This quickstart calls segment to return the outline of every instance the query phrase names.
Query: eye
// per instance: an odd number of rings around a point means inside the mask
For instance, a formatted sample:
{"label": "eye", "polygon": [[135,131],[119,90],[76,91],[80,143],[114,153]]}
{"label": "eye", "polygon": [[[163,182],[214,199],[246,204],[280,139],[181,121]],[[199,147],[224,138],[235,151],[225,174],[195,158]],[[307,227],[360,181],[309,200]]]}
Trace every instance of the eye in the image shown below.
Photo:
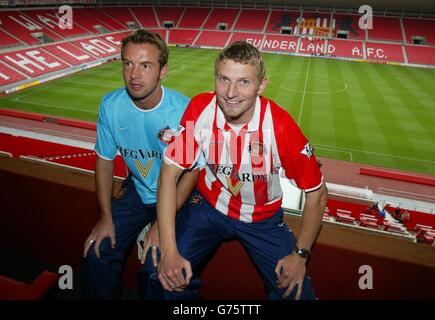
{"label": "eye", "polygon": [[219,78],[218,76],[218,81],[223,84],[224,84],[228,83],[229,79],[225,77],[221,76]]}
{"label": "eye", "polygon": [[242,79],[244,80],[240,80],[240,84],[243,86],[248,86],[250,83],[250,81],[246,79]]}
{"label": "eye", "polygon": [[124,66],[130,66],[131,64],[131,62],[127,61],[123,61]]}

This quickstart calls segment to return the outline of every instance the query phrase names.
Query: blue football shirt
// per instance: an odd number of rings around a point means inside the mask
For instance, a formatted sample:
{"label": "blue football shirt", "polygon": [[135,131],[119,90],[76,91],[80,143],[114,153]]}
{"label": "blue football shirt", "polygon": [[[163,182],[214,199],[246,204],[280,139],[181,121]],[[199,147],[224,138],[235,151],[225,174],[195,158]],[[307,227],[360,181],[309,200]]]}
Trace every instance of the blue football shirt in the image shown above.
{"label": "blue football shirt", "polygon": [[130,98],[125,88],[119,89],[104,96],[100,105],[97,126],[97,138],[95,150],[99,157],[108,160],[113,160],[119,151],[130,171],[137,190],[143,202],[149,204],[156,202],[157,182],[161,166],[163,162],[163,154],[168,142],[169,133],[178,129],[181,118],[189,102],[189,98],[182,94],[162,86],[163,94],[160,103],[151,110],[143,110],[137,107]]}

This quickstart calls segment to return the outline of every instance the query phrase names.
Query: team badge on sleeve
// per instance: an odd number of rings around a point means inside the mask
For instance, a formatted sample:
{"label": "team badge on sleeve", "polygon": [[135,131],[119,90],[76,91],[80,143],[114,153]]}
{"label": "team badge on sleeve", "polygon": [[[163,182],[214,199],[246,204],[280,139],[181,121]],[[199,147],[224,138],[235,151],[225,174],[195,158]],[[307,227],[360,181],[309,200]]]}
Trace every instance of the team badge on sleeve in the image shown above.
{"label": "team badge on sleeve", "polygon": [[157,139],[162,142],[167,144],[171,142],[173,138],[177,136],[182,132],[184,131],[184,127],[180,126],[176,129],[172,129],[168,127],[170,126],[166,126],[165,128],[161,129],[157,135]]}
{"label": "team badge on sleeve", "polygon": [[304,147],[300,153],[308,157],[309,160],[310,158],[313,154],[313,150],[309,143],[306,143]]}

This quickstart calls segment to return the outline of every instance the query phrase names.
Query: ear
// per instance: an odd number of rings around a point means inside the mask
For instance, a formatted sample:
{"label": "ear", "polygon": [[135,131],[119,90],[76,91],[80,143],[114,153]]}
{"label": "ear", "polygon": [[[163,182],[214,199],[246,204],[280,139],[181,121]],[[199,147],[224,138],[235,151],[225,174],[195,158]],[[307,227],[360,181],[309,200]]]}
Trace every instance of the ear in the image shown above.
{"label": "ear", "polygon": [[161,68],[160,73],[160,80],[163,80],[166,75],[168,71],[168,65],[166,64]]}
{"label": "ear", "polygon": [[265,78],[261,80],[258,91],[257,90],[257,95],[260,96],[261,96],[264,91],[266,88],[268,82],[269,81]]}

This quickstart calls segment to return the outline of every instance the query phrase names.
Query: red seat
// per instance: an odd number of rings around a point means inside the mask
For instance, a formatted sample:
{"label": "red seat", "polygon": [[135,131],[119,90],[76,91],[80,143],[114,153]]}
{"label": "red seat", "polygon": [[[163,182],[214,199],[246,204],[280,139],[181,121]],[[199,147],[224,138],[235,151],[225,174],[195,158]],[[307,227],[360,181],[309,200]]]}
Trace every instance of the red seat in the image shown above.
{"label": "red seat", "polygon": [[39,300],[43,298],[47,294],[49,290],[53,288],[57,283],[59,276],[58,274],[46,271],[43,271],[31,284],[27,284],[4,276],[0,276],[0,300]]}

